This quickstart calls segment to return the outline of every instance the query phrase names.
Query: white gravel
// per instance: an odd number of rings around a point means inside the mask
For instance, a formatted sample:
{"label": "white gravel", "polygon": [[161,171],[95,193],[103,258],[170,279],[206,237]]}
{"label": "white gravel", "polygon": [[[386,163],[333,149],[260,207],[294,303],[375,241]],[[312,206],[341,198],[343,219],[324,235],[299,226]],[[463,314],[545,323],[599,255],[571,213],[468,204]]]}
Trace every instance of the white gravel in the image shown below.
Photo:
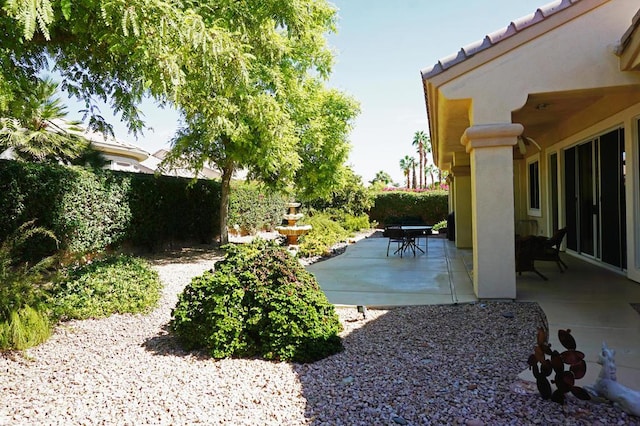
{"label": "white gravel", "polygon": [[165,329],[178,294],[191,278],[212,267],[217,253],[190,251],[179,256],[152,260],[166,287],[159,308],[147,315],[117,315],[101,320],[72,321],[59,326],[49,341],[26,352],[0,355],[0,425],[183,425],[190,424],[221,425],[327,425],[554,424],[615,425],[640,424],[640,419],[629,417],[611,405],[583,402],[572,398],[564,407],[540,399],[534,385],[516,380],[533,346],[535,330],[542,318],[536,304],[502,303],[397,308],[390,310],[369,310],[365,321],[355,308],[339,308],[346,351],[315,363],[305,365],[249,360],[212,360],[204,354],[183,352]]}

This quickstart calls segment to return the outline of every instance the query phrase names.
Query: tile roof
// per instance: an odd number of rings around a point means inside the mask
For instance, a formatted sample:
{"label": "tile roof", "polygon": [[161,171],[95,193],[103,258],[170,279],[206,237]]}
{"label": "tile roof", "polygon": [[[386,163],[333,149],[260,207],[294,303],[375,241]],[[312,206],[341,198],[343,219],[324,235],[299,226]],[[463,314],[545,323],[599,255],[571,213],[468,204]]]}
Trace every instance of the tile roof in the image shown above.
{"label": "tile roof", "polygon": [[633,17],[631,25],[622,37],[619,45],[616,49],[616,53],[620,55],[623,53],[631,38],[633,34],[637,29],[640,25],[640,8],[637,13]]}
{"label": "tile roof", "polygon": [[518,19],[510,23],[507,27],[491,33],[487,35],[481,40],[475,42],[463,47],[455,54],[442,59],[430,68],[423,69],[421,72],[423,80],[435,76],[481,52],[488,49],[497,44],[561,11],[570,7],[582,0],[558,0],[539,8],[533,13]]}

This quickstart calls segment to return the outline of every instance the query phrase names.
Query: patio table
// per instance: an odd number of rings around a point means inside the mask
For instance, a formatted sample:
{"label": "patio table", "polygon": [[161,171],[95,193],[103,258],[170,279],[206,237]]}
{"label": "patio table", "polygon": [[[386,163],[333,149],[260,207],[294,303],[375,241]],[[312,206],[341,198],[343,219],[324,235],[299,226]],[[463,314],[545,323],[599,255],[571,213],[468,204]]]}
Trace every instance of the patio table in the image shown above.
{"label": "patio table", "polygon": [[[423,253],[428,249],[428,241],[427,236],[432,232],[432,226],[422,225],[404,225],[400,226],[396,226],[388,228],[387,229],[401,230],[401,237],[399,240],[395,239],[395,235],[384,235],[390,238],[389,245],[392,241],[396,241],[400,244],[393,254],[400,253],[401,257],[404,252],[410,249],[415,257],[416,249]],[[425,251],[420,247],[419,242],[419,238],[425,238]],[[387,254],[388,256],[388,249]]]}

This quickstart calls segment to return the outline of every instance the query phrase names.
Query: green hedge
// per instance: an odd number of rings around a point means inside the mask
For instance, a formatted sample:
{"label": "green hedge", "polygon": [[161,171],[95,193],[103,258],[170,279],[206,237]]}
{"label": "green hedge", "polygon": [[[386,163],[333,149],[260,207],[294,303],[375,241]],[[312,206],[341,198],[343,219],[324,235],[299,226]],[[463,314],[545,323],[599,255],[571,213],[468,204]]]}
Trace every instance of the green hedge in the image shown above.
{"label": "green hedge", "polygon": [[396,191],[392,192],[382,192],[377,194],[375,198],[374,205],[369,212],[369,217],[371,221],[376,221],[381,225],[385,225],[407,223],[416,223],[418,222],[432,225],[446,219],[448,214],[448,192],[444,191],[433,191],[416,193],[403,191]]}
{"label": "green hedge", "polygon": [[[82,168],[9,161],[0,161],[0,241],[4,239],[25,222],[36,220],[37,225],[53,231],[60,241],[60,248],[76,253],[94,252],[126,243],[134,247],[155,250],[171,242],[180,241],[210,242],[218,235],[220,186],[216,181],[198,181],[193,183],[188,179],[101,170],[95,171]],[[56,248],[41,246],[43,252]]]}
{"label": "green hedge", "polygon": [[230,195],[229,216],[228,222],[230,231],[243,234],[254,234],[259,231],[271,231],[283,221],[283,216],[287,210],[285,206],[286,198],[284,194],[272,191],[255,184],[245,183],[233,184]]}
{"label": "green hedge", "polygon": [[118,175],[131,180],[131,189],[128,202],[132,215],[127,240],[136,247],[140,247],[155,251],[168,243],[183,242],[212,243],[219,234],[220,182],[205,180],[192,181],[191,179],[128,173],[122,172]]}

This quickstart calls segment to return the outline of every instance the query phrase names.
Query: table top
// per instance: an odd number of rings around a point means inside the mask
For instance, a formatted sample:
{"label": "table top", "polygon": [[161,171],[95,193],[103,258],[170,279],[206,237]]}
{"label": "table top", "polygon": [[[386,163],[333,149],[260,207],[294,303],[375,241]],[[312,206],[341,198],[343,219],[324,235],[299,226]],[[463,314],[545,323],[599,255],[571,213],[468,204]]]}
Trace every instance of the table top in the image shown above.
{"label": "table top", "polygon": [[403,230],[408,230],[425,231],[432,230],[433,226],[423,225],[403,225],[399,227]]}

